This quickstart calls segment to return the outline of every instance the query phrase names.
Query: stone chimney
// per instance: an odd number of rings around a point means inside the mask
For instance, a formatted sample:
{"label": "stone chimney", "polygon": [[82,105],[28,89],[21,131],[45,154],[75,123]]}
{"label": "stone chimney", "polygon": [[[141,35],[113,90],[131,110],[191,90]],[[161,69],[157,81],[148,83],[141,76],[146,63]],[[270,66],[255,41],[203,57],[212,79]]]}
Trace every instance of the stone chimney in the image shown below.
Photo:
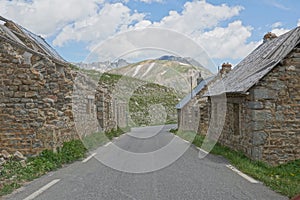
{"label": "stone chimney", "polygon": [[263,40],[263,42],[266,42],[271,40],[275,38],[277,38],[276,34],[272,33],[273,32],[268,32],[268,33],[264,35]]}
{"label": "stone chimney", "polygon": [[231,64],[227,62],[228,63],[224,63],[223,62],[222,67],[220,71],[221,76],[223,77],[224,76],[231,71],[232,65]]}
{"label": "stone chimney", "polygon": [[200,71],[197,79],[197,85],[198,85],[204,80],[201,74],[201,73]]}

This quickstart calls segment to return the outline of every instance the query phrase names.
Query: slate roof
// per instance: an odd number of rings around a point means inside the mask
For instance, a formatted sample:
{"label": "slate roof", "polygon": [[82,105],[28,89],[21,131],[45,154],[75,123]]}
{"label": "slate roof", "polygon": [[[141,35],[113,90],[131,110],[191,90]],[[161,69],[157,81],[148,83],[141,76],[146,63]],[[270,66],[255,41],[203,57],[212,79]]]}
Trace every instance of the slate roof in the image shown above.
{"label": "slate roof", "polygon": [[201,81],[192,91],[192,93],[188,93],[175,107],[177,109],[181,109],[193,98],[204,88],[207,84],[215,78],[215,76],[211,76],[213,77],[210,77],[206,79]]}
{"label": "slate roof", "polygon": [[225,93],[245,93],[276,66],[279,62],[283,60],[300,42],[300,27],[298,27],[278,37],[263,43],[259,46],[244,59],[231,71],[223,78],[217,81],[209,86],[209,91],[203,95],[205,96],[212,96],[219,95]]}
{"label": "slate roof", "polygon": [[56,61],[64,63],[66,62],[42,37],[37,35],[33,33],[21,26],[11,21],[4,18],[4,17],[0,16],[0,20],[6,23],[4,24],[0,24],[0,38],[5,39],[10,42],[20,45],[29,49],[34,52],[42,54],[47,56],[50,57]]}

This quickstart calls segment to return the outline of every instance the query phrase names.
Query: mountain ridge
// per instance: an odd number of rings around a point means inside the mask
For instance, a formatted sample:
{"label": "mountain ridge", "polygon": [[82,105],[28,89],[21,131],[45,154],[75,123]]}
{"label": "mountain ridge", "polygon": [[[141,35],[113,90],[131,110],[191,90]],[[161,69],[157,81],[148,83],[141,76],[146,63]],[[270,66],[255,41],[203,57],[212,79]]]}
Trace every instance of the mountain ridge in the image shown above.
{"label": "mountain ridge", "polygon": [[213,75],[210,71],[202,66],[197,66],[191,65],[189,61],[185,58],[171,57],[164,57],[159,59],[147,60],[128,65],[124,67],[118,68],[113,69],[108,71],[109,73],[123,75],[128,76],[139,79],[145,80],[149,82],[156,83],[165,86],[177,89],[179,91],[186,93],[190,92],[191,88],[190,80],[192,79],[192,87],[195,87],[197,84],[197,78],[201,75],[204,79],[209,77]]}

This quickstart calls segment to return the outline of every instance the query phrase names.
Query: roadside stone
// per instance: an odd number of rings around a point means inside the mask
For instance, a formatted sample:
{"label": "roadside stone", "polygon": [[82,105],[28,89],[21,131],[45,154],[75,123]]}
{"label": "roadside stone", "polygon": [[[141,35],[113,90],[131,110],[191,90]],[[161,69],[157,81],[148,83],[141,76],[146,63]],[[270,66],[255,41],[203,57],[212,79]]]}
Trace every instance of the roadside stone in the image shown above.
{"label": "roadside stone", "polygon": [[23,154],[21,152],[17,151],[14,153],[14,158],[16,158],[18,160],[26,160],[27,158],[23,156]]}
{"label": "roadside stone", "polygon": [[6,159],[8,159],[12,157],[6,150],[2,150],[1,155],[2,153],[2,156]]}
{"label": "roadside stone", "polygon": [[26,161],[25,160],[21,160],[20,163],[23,168],[27,166]]}
{"label": "roadside stone", "polygon": [[5,164],[6,162],[7,161],[3,158],[0,158],[0,166]]}

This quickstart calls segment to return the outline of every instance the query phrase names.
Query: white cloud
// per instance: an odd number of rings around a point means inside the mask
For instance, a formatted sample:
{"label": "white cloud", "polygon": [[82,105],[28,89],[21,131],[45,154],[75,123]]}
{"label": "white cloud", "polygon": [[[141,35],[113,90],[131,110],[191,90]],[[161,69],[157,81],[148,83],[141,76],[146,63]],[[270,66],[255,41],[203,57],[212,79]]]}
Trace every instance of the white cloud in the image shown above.
{"label": "white cloud", "polygon": [[300,26],[300,19],[298,19],[297,27],[298,26]]}
{"label": "white cloud", "polygon": [[150,4],[151,3],[156,2],[161,3],[164,1],[162,0],[139,0],[139,1]]}
{"label": "white cloud", "polygon": [[280,28],[275,28],[274,30],[273,28],[271,32],[275,34],[277,35],[275,36],[279,36],[291,30],[288,29]]}
{"label": "white cloud", "polygon": [[274,28],[274,29],[282,26],[282,23],[280,22],[276,22],[270,26],[273,28]]}
{"label": "white cloud", "polygon": [[[252,27],[244,27],[241,21],[236,21],[231,23],[226,27],[218,27],[219,23],[223,21],[228,20],[234,16],[238,15],[243,8],[239,6],[230,7],[224,4],[220,5],[213,5],[203,1],[194,1],[185,3],[183,12],[170,11],[168,16],[165,17],[159,22],[152,23],[151,21],[140,18],[140,21],[133,26],[128,26],[127,30],[132,30],[153,27],[167,29],[178,32],[178,33],[190,38],[190,40],[195,41],[201,46],[204,47],[212,58],[218,58],[222,59],[229,58],[235,59],[244,57],[262,41],[247,43],[247,39],[251,36]],[[105,47],[112,51],[118,48],[118,54],[121,54],[120,50],[128,51],[141,46],[141,44],[145,44],[145,38],[149,41],[149,45],[154,44],[166,44],[170,46],[170,41],[178,41],[178,36],[171,38],[166,43],[166,39],[160,35],[156,35],[160,32],[152,32],[150,40],[148,33],[147,37],[136,37],[129,42],[127,41],[122,43],[119,37],[118,42]],[[172,51],[178,52],[182,52],[177,42],[178,48],[172,47]],[[102,49],[100,55],[111,55],[115,53],[105,53]],[[185,50],[192,55],[192,51]],[[173,37],[171,33],[169,37]],[[152,38],[156,38],[155,42]]]}
{"label": "white cloud", "polygon": [[85,61],[86,62],[96,61],[93,59],[96,59],[109,60],[122,58],[128,60],[151,59],[170,54],[179,56],[184,57],[192,57],[202,64],[206,64],[207,67],[214,67],[208,56],[205,52],[202,47],[185,35],[168,29],[158,28],[146,28],[142,29],[137,29],[119,34],[112,38],[103,42],[98,45],[94,46],[92,53]]}
{"label": "white cloud", "polygon": [[271,5],[272,5],[277,8],[281,9],[282,10],[290,10],[290,8],[285,6],[286,5],[281,4],[277,2],[276,1],[276,0],[271,1],[273,0],[270,1]]}
{"label": "white cloud", "polygon": [[101,10],[97,13],[82,20],[77,21],[64,27],[53,42],[54,45],[62,46],[68,41],[72,40],[79,41],[95,42],[100,42],[122,31],[126,31],[132,23],[138,22],[144,19],[144,14],[136,13],[131,14],[131,10],[127,7],[121,3],[116,3],[114,4],[105,4]]}
{"label": "white cloud", "polygon": [[101,3],[103,0],[88,0],[84,1],[80,0],[70,0],[66,1],[56,0],[34,0],[30,1],[24,0],[13,0],[9,1],[5,0],[1,0],[0,5],[1,15],[13,20],[36,33],[44,36],[48,36],[52,35],[57,32],[66,25],[71,22],[79,20],[84,18],[96,12],[98,8],[97,4]]}
{"label": "white cloud", "polygon": [[207,50],[209,55],[214,58],[223,59],[227,58],[238,59],[245,57],[248,54],[256,47],[261,43],[261,41],[257,42],[253,42],[247,43],[247,39],[251,36],[251,32],[252,28],[243,26],[241,21],[235,21],[231,23],[226,27],[217,27],[210,31],[206,32],[202,34],[197,38],[197,42],[202,45]]}
{"label": "white cloud", "polygon": [[286,29],[281,26],[284,25],[280,22],[276,22],[272,24],[271,27],[272,28],[271,32],[275,34],[277,35],[275,36],[279,36],[291,30],[287,29]]}
{"label": "white cloud", "polygon": [[[225,4],[215,5],[209,3],[203,0],[199,1],[185,2],[182,12],[174,11],[170,11],[168,15],[164,17],[158,22],[151,22],[145,18],[146,14],[130,10],[130,8],[122,3],[105,3],[105,0],[70,0],[62,2],[59,0],[14,0],[10,1],[0,1],[0,6],[1,14],[17,22],[35,33],[47,36],[54,36],[53,44],[57,46],[62,46],[71,41],[83,41],[88,43],[88,49],[92,50],[95,46],[120,33],[132,30],[155,27],[172,30],[188,37],[205,48],[212,58],[242,58],[252,50],[257,44],[257,42],[246,42],[251,35],[251,27],[244,26],[241,21],[231,21],[232,17],[239,15],[243,7],[239,6],[229,6]],[[139,37],[135,38],[135,45],[131,42],[124,42],[120,41],[119,44],[124,43],[125,47],[115,46],[111,45],[109,50],[112,51],[117,48],[126,50],[128,48],[136,48],[136,44],[154,40],[158,43],[165,43],[165,39],[156,33],[151,34],[151,40],[147,37]],[[163,2],[163,0],[135,0],[147,3],[154,2]],[[170,41],[176,41],[177,38],[170,38]],[[278,29],[281,24],[275,23]],[[121,2],[126,2],[129,0],[124,0]]]}
{"label": "white cloud", "polygon": [[188,34],[192,34],[193,32],[197,33],[203,31],[204,29],[208,29],[218,25],[219,22],[229,19],[234,16],[238,15],[243,8],[239,6],[230,7],[224,4],[220,5],[213,5],[208,3],[204,1],[194,1],[185,3],[183,11],[179,13],[175,11],[170,11],[168,16],[164,17],[160,22],[154,24],[154,26],[162,27],[167,28]]}
{"label": "white cloud", "polygon": [[219,27],[220,22],[228,20],[234,16],[238,16],[243,7],[237,6],[230,7],[225,4],[219,5],[213,5],[204,1],[194,1],[192,2],[187,2],[184,6],[184,10],[180,13],[174,11],[170,11],[169,15],[165,17],[159,22],[153,24],[153,26],[166,28],[178,31],[188,36],[193,40],[194,40],[205,49],[212,58],[225,59],[225,58],[240,59],[250,53],[261,41],[248,43],[247,40],[251,35],[252,28],[244,26],[241,21],[230,22],[227,27]]}

